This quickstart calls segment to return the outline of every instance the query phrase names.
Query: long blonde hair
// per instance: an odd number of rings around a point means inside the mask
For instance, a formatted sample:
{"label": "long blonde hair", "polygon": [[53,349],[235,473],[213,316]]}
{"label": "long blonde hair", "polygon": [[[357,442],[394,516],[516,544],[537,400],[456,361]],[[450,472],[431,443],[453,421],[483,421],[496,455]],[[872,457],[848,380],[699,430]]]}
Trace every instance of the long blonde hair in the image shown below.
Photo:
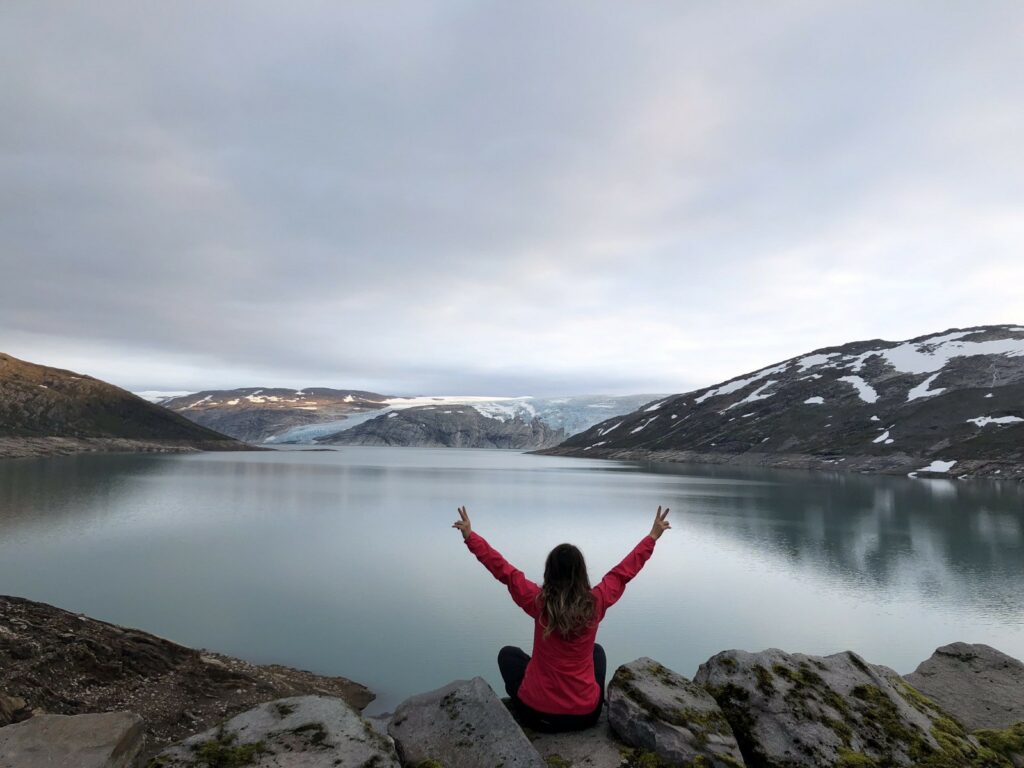
{"label": "long blonde hair", "polygon": [[543,599],[542,620],[543,634],[546,639],[554,630],[564,638],[570,638],[584,631],[593,618],[595,607],[584,558],[578,547],[565,543],[557,546],[548,555],[545,567],[543,588],[539,597]]}

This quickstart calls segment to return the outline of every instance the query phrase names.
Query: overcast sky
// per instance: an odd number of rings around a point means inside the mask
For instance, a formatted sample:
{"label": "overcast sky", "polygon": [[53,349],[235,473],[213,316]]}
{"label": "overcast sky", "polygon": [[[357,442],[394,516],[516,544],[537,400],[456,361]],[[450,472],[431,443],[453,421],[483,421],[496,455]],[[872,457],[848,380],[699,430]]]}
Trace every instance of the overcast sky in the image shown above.
{"label": "overcast sky", "polygon": [[0,350],[37,362],[76,369],[133,389],[325,385],[395,393],[520,394],[678,392],[713,383],[818,347],[866,338],[903,339],[955,326],[1024,321],[1024,4],[1017,2],[523,2],[129,2],[69,3],[5,0],[0,10]]}

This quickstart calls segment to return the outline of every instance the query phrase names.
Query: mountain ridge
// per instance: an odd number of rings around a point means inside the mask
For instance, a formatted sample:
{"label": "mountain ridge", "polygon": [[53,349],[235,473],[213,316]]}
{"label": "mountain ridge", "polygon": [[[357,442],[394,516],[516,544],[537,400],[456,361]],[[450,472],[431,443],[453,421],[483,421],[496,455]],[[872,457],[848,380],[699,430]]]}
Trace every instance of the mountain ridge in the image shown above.
{"label": "mountain ridge", "polygon": [[[207,390],[161,401],[161,405],[204,425],[241,439],[269,445],[326,443],[359,445],[494,447],[533,449],[550,446],[610,415],[624,413],[660,395],[645,394],[620,396],[587,395],[562,397],[443,395],[394,396],[355,390],[320,388],[293,389],[248,387],[229,390]],[[427,429],[413,428],[420,423],[407,416],[396,422],[376,420],[422,408],[431,424]],[[509,422],[514,419],[525,423],[514,427]],[[535,419],[541,423],[525,430]]]}
{"label": "mountain ridge", "polygon": [[1024,478],[1024,326],[1008,325],[956,328],[903,341],[867,340],[820,348],[717,384],[655,401],[622,418],[609,419],[543,453],[589,457],[754,465],[949,476],[965,475]]}
{"label": "mountain ridge", "polygon": [[146,401],[127,391],[85,374],[36,364],[0,352],[0,458],[94,451],[142,451],[247,450],[252,448],[227,436],[195,424],[179,415]]}

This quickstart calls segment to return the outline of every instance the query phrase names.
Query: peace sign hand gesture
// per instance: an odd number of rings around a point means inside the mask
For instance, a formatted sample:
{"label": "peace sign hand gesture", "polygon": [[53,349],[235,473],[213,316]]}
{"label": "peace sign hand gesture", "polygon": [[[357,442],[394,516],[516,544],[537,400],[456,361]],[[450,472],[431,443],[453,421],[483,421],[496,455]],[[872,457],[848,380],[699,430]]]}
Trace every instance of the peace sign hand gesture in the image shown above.
{"label": "peace sign hand gesture", "polygon": [[656,542],[665,530],[672,528],[666,519],[670,510],[666,507],[663,513],[661,505],[657,510],[655,520],[650,535]]}
{"label": "peace sign hand gesture", "polygon": [[460,520],[455,522],[452,527],[456,528],[462,532],[464,539],[468,539],[471,533],[471,523],[467,512],[465,506],[460,506],[458,510],[460,516]]}

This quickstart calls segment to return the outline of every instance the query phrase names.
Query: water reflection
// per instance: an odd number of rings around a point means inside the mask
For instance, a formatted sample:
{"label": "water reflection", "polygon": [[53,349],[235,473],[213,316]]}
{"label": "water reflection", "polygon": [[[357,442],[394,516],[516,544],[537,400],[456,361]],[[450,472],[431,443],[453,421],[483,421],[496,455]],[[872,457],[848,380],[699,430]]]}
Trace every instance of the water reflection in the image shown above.
{"label": "water reflection", "polygon": [[467,503],[480,530],[532,578],[540,579],[544,554],[566,539],[582,546],[596,579],[642,536],[658,503],[674,508],[674,528],[601,629],[611,664],[650,654],[690,675],[710,654],[726,647],[783,647],[817,653],[854,647],[873,660],[907,671],[938,645],[958,639],[987,642],[1024,658],[1024,490],[1018,485],[718,467],[604,462],[493,451],[352,448],[334,452],[288,452],[178,456],[88,456],[0,462],[0,589],[230,653],[356,677],[379,692],[381,708],[410,693],[476,673],[498,684],[492,656],[506,642],[529,644],[530,626],[462,546],[450,524],[456,504]]}

